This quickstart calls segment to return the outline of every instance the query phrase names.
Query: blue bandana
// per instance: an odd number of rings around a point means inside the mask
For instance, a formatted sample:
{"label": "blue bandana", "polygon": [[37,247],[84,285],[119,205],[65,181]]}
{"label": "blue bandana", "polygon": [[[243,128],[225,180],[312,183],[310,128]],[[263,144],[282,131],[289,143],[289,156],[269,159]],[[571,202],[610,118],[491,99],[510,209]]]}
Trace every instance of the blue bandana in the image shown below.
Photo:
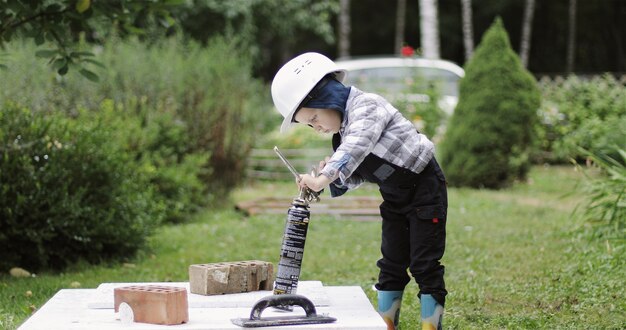
{"label": "blue bandana", "polygon": [[350,87],[346,87],[340,82],[333,78],[327,76],[319,82],[307,97],[311,99],[304,102],[302,107],[322,109],[332,109],[340,112],[343,120],[347,101],[350,91]]}

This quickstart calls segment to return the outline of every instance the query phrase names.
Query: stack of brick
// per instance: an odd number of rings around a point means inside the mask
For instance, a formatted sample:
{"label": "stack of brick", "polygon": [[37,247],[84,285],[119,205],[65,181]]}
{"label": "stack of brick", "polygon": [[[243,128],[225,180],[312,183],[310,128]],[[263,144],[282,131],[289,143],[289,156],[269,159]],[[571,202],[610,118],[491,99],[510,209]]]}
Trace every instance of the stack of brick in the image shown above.
{"label": "stack of brick", "polygon": [[250,261],[228,262],[206,264],[198,264],[189,266],[189,275],[190,289],[191,293],[205,295],[213,295],[231,293],[237,293],[264,290],[271,290],[273,283],[273,267],[272,263],[261,261],[254,260]]}
{"label": "stack of brick", "polygon": [[186,288],[151,285],[139,286],[129,286],[114,289],[114,304],[115,312],[119,312],[120,304],[125,303],[131,307],[133,314],[134,322],[169,325],[179,324],[188,322],[188,307],[187,292]]}

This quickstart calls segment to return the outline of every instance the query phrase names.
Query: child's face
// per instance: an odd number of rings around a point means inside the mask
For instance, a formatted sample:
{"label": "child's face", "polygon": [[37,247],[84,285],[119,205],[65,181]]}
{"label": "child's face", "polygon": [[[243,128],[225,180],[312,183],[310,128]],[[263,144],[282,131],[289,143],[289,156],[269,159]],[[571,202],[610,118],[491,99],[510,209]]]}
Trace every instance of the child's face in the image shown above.
{"label": "child's face", "polygon": [[341,116],[339,112],[331,109],[324,109],[310,108],[302,107],[296,114],[294,118],[298,123],[306,124],[314,129],[319,133],[338,133],[341,125]]}

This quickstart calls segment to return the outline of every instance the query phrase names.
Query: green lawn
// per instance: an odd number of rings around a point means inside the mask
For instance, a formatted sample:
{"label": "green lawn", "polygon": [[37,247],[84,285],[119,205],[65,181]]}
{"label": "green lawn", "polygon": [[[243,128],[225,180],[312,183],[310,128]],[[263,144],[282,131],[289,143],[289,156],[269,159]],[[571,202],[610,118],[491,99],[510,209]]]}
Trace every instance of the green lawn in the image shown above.
{"label": "green lawn", "polygon": [[[445,328],[466,329],[622,329],[626,326],[626,246],[623,241],[592,240],[578,217],[573,216],[572,211],[582,197],[576,194],[582,175],[570,167],[535,167],[530,174],[530,180],[503,191],[450,189],[447,251],[443,261],[447,268],[446,280],[449,292],[444,319]],[[19,279],[0,274],[0,329],[14,329],[58,290],[79,285],[83,288],[93,288],[102,282],[143,281],[187,281],[187,266],[196,263],[256,259],[277,262],[284,222],[283,216],[258,216],[246,218],[229,207],[222,210],[207,210],[185,225],[162,227],[150,240],[150,247],[126,263],[99,266],[77,265],[60,274],[40,273],[33,278]],[[339,221],[312,214],[302,274],[302,280],[321,280],[326,285],[360,285],[375,305],[374,293],[370,288],[377,278],[376,261],[379,257],[380,223]],[[262,196],[293,196],[296,192],[294,183],[259,184],[236,191],[232,200],[237,201]],[[417,291],[415,282],[408,286],[401,316],[402,329],[415,329],[419,323],[419,303],[415,296]],[[370,187],[357,192],[361,194],[375,194],[376,190]]]}

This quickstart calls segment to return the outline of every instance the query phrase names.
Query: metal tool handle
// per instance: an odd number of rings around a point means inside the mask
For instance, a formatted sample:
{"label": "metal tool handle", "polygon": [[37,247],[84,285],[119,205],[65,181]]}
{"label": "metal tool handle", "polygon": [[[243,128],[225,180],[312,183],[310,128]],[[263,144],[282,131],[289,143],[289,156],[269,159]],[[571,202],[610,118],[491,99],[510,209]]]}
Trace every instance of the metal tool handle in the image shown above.
{"label": "metal tool handle", "polygon": [[307,298],[301,295],[293,294],[282,294],[278,295],[272,295],[262,298],[258,301],[254,305],[250,315],[250,320],[261,320],[261,314],[265,309],[269,307],[292,306],[299,306],[303,308],[306,314],[306,317],[316,317],[317,315],[314,304]]}
{"label": "metal tool handle", "polygon": [[[319,202],[320,200],[319,196],[320,192],[315,192],[308,188],[301,189],[300,190],[299,198],[305,201],[307,204],[313,201]],[[280,151],[276,145],[273,149],[282,161],[291,172],[294,176],[299,183],[302,178],[298,172]],[[313,171],[311,173],[312,176],[317,177],[318,175],[316,167],[313,167]]]}
{"label": "metal tool handle", "polygon": [[300,181],[300,175],[298,172],[285,157],[278,148],[276,145],[274,148],[274,150],[279,157],[282,161],[287,167],[295,177],[298,182]]}

